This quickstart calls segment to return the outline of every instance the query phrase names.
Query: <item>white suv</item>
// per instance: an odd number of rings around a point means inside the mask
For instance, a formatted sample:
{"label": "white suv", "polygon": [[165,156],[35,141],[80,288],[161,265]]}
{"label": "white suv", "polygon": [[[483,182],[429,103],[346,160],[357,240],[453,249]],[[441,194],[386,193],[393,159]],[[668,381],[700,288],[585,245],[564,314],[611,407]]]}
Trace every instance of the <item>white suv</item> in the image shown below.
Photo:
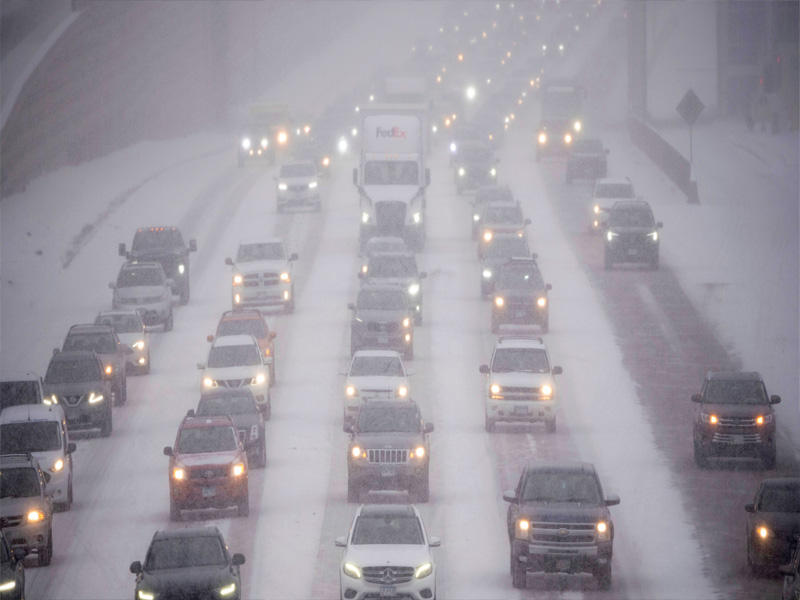
{"label": "white suv", "polygon": [[520,422],[544,422],[549,433],[556,432],[556,410],[559,400],[554,376],[563,373],[562,367],[552,365],[542,338],[533,336],[501,336],[496,345],[489,365],[482,365],[479,370],[486,375],[485,388],[485,427],[487,432],[493,432],[497,421]]}
{"label": "white suv", "polygon": [[302,160],[304,161],[288,161],[282,165],[279,174],[276,178],[276,196],[277,212],[281,213],[288,206],[300,206],[313,205],[316,211],[321,211],[321,201],[319,183],[319,176],[313,161]]}
{"label": "white suv", "polygon": [[608,210],[617,200],[636,199],[634,188],[629,178],[601,178],[596,181],[590,203],[589,208],[589,213],[588,230],[593,233],[601,231],[608,218]]}
{"label": "white suv", "polygon": [[226,258],[224,263],[233,267],[232,280],[232,309],[262,306],[283,306],[285,312],[290,313],[294,311],[294,291],[292,275],[292,263],[298,259],[297,253],[287,254],[283,241],[279,237],[260,240],[240,241],[237,252],[236,259]]}
{"label": "white suv", "polygon": [[335,545],[344,548],[339,575],[341,599],[362,600],[366,598],[405,598],[411,600],[436,600],[436,568],[430,548],[441,546],[437,538],[428,536],[417,508],[411,505],[375,504],[359,506],[347,537],[336,537]]}
{"label": "white suv", "polygon": [[345,423],[353,423],[362,401],[368,399],[385,399],[390,400],[403,399],[409,397],[409,385],[408,376],[399,353],[395,351],[373,350],[359,350],[354,353],[346,377],[344,393],[344,405],[343,418]]}
{"label": "white suv", "polygon": [[251,390],[261,411],[267,416],[271,413],[269,367],[273,360],[273,356],[264,357],[254,337],[248,334],[221,336],[215,338],[209,351],[207,363],[197,363],[197,368],[202,371],[201,382],[202,391],[220,388],[246,388]]}

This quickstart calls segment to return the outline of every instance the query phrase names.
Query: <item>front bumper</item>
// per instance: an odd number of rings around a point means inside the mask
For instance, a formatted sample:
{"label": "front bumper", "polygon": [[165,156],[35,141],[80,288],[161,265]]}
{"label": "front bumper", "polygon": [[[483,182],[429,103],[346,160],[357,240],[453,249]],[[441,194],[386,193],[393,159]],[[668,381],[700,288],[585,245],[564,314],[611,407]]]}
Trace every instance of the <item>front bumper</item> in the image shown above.
{"label": "front bumper", "polygon": [[486,402],[486,414],[489,419],[495,421],[518,422],[539,422],[550,421],[554,419],[559,401],[553,399],[547,400],[525,399],[527,400],[496,399],[488,398]]}
{"label": "front bumper", "polygon": [[770,537],[766,539],[762,539],[752,531],[750,534],[753,563],[757,565],[768,566],[777,566],[788,564],[791,560],[797,542],[794,538],[794,534],[787,536],[778,534],[774,534]]}
{"label": "front bumper", "polygon": [[523,552],[520,553],[520,562],[525,564],[528,571],[558,572],[575,574],[585,572],[592,572],[596,567],[610,563],[613,549],[613,542],[603,542],[595,544],[575,545],[571,544],[566,545],[525,544]]}
{"label": "front bumper", "polygon": [[535,304],[529,303],[523,304],[507,303],[502,307],[492,306],[492,319],[500,323],[519,324],[536,324],[540,325],[544,323],[548,320],[548,306],[540,307]]}
{"label": "front bumper", "polygon": [[19,548],[24,550],[26,554],[36,549],[44,548],[48,541],[48,529],[50,526],[50,520],[46,519],[39,523],[27,524],[20,524],[26,519],[25,515],[14,515],[12,516],[2,516],[0,520],[3,524],[2,530],[13,550]]}
{"label": "front bumper", "polygon": [[651,240],[644,235],[627,237],[620,236],[612,242],[606,240],[605,245],[605,251],[607,256],[615,263],[627,263],[650,262],[658,258],[659,250],[659,243]]}
{"label": "front bumper", "polygon": [[300,190],[296,191],[291,189],[277,191],[277,202],[279,206],[295,205],[300,206],[317,206],[320,202],[319,188],[318,188]]}
{"label": "front bumper", "polygon": [[420,460],[411,458],[405,463],[371,463],[364,459],[357,461],[349,460],[348,469],[348,478],[351,485],[363,490],[390,491],[403,491],[411,489],[416,481],[428,478],[428,463],[427,458]]}
{"label": "front bumper", "polygon": [[[431,600],[435,597],[436,585],[436,576],[435,569],[429,576],[417,580],[412,574],[415,567],[411,567],[412,571],[410,580],[399,583],[385,584],[376,578],[362,576],[359,580],[340,573],[340,598],[347,600],[376,600],[382,598],[389,598],[397,600]],[[386,566],[383,565],[371,568],[383,570]],[[392,567],[399,572],[403,567]],[[368,577],[374,581],[367,581]],[[371,567],[363,567],[364,570]]]}
{"label": "front bumper", "polygon": [[273,286],[256,286],[252,287],[242,286],[236,286],[232,288],[232,306],[235,308],[245,308],[263,306],[283,306],[293,300],[293,289],[291,283],[283,283]]}
{"label": "front bumper", "polygon": [[171,300],[167,300],[145,304],[139,303],[126,302],[121,300],[118,300],[113,303],[113,309],[122,308],[134,308],[140,312],[142,320],[147,327],[163,324],[168,318],[171,313]]}
{"label": "front bumper", "polygon": [[246,474],[238,478],[230,477],[192,479],[191,477],[183,483],[177,483],[173,480],[170,481],[170,497],[182,509],[227,508],[236,504],[248,496],[248,479]]}
{"label": "front bumper", "polygon": [[708,456],[750,457],[759,458],[773,449],[776,443],[774,422],[770,426],[762,428],[752,427],[718,426],[714,427],[703,424],[695,426],[694,435],[695,444]]}
{"label": "front bumper", "polygon": [[85,398],[76,406],[71,406],[65,402],[59,396],[59,402],[64,409],[69,429],[86,429],[99,428],[111,415],[110,405],[111,399],[110,395],[105,395],[103,400],[95,404],[89,404]]}

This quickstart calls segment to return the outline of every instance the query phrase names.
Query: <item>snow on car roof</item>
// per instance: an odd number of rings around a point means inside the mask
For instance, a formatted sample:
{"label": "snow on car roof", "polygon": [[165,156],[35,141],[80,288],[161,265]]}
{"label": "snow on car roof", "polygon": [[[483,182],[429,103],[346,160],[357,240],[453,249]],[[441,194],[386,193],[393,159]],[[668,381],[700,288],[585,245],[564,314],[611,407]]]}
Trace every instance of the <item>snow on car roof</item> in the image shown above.
{"label": "snow on car roof", "polygon": [[251,334],[236,334],[234,335],[228,335],[220,336],[215,338],[213,344],[215,347],[226,346],[253,345],[257,345],[257,343]]}
{"label": "snow on car roof", "polygon": [[358,356],[361,357],[365,356],[380,357],[395,357],[400,358],[399,352],[388,350],[357,350],[353,356],[354,358]]}
{"label": "snow on car roof", "polygon": [[544,348],[545,346],[542,338],[533,336],[501,336],[497,343],[497,347],[524,348],[534,347],[539,348]]}

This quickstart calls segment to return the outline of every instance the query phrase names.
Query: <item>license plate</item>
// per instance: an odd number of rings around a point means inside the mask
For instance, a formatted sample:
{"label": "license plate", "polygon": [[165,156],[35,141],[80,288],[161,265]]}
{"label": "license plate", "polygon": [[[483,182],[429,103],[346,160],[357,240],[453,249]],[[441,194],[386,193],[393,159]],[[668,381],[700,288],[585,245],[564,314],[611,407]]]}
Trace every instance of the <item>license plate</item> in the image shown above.
{"label": "license plate", "polygon": [[555,567],[556,571],[561,572],[566,572],[570,570],[570,561],[566,559],[556,560]]}
{"label": "license plate", "polygon": [[396,586],[380,586],[380,597],[392,597],[396,595]]}
{"label": "license plate", "polygon": [[733,436],[732,437],[732,443],[738,445],[744,444],[744,436],[740,435],[735,435]]}
{"label": "license plate", "polygon": [[215,487],[203,487],[202,490],[203,498],[207,498],[214,497],[215,495]]}
{"label": "license plate", "polygon": [[389,339],[388,335],[379,335],[377,339],[379,344],[388,344]]}
{"label": "license plate", "polygon": [[523,310],[519,310],[515,312],[517,318],[523,318],[527,315],[527,311]]}
{"label": "license plate", "polygon": [[638,249],[636,248],[629,248],[627,251],[628,255],[630,255],[632,256],[637,254],[638,253]]}
{"label": "license plate", "polygon": [[528,411],[526,406],[515,406],[514,409],[514,413],[517,414],[527,414]]}
{"label": "license plate", "polygon": [[384,477],[391,477],[395,476],[395,469],[393,468],[382,468],[381,471],[381,476]]}

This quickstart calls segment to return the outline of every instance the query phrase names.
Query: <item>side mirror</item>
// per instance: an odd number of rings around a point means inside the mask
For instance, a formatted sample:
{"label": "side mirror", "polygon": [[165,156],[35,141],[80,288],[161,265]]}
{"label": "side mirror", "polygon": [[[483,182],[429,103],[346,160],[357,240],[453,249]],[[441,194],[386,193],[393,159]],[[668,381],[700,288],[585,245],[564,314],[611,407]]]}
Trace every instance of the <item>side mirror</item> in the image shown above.
{"label": "side mirror", "polygon": [[418,279],[423,280],[421,279],[426,279],[428,275],[427,272],[424,271],[419,273]]}
{"label": "side mirror", "polygon": [[658,223],[657,221],[656,227],[660,229],[661,228],[663,228],[663,223],[659,221]]}
{"label": "side mirror", "polygon": [[289,262],[292,262],[298,260],[299,257],[297,253],[292,253],[289,258]]}
{"label": "side mirror", "polygon": [[200,370],[204,370],[206,367],[207,366],[203,363],[196,363],[197,369]]}
{"label": "side mirror", "polygon": [[691,401],[695,403],[701,403],[702,401],[702,395],[697,393],[691,395]]}
{"label": "side mirror", "polygon": [[606,506],[614,506],[619,504],[620,502],[620,498],[617,494],[613,494],[611,493],[606,496],[606,500],[605,502]]}
{"label": "side mirror", "polygon": [[113,289],[112,290],[116,289],[116,287],[115,282],[111,281],[113,282],[109,282],[108,285],[109,289]]}
{"label": "side mirror", "polygon": [[755,510],[754,503],[746,503],[744,507],[745,511],[749,513],[755,513]]}
{"label": "side mirror", "polygon": [[431,547],[440,547],[441,545],[441,541],[438,537],[430,536],[428,540],[430,548]]}
{"label": "side mirror", "polygon": [[195,415],[195,410],[193,409],[189,409],[186,414],[187,417],[194,417]]}
{"label": "side mirror", "polygon": [[66,454],[71,454],[75,452],[77,448],[75,443],[70,441],[67,445]]}
{"label": "side mirror", "polygon": [[486,375],[490,374],[490,369],[488,365],[481,365],[479,368],[479,372],[482,374],[486,374]]}
{"label": "side mirror", "polygon": [[531,253],[531,258],[535,260],[539,259],[538,258],[538,254],[534,252]]}
{"label": "side mirror", "polygon": [[424,426],[424,432],[426,433],[430,433],[434,431],[434,424],[432,423],[425,423]]}
{"label": "side mirror", "polygon": [[192,252],[196,252],[197,250],[197,244],[195,239],[191,239],[189,242],[189,251]]}
{"label": "side mirror", "polygon": [[131,563],[130,568],[130,572],[134,574],[140,574],[142,571],[142,565],[140,561],[135,561]]}
{"label": "side mirror", "polygon": [[25,556],[26,556],[25,551],[24,549],[20,548],[15,548],[11,551],[15,561],[18,562],[24,560]]}
{"label": "side mirror", "polygon": [[356,308],[354,303],[349,303],[347,306],[348,309],[352,311],[355,311],[355,307]]}
{"label": "side mirror", "polygon": [[563,372],[563,370],[561,366],[554,366],[551,371],[552,374],[555,375],[561,375]]}
{"label": "side mirror", "polygon": [[166,446],[168,447],[164,447],[163,454],[164,452],[164,455],[172,457],[174,455],[172,447]]}
{"label": "side mirror", "polygon": [[269,339],[274,339],[277,337],[277,333],[275,331],[271,331],[269,335]]}
{"label": "side mirror", "polygon": [[246,561],[244,555],[240,553],[235,553],[232,557],[232,563],[230,563],[234,566],[239,566],[244,565]]}
{"label": "side mirror", "polygon": [[342,536],[338,537],[336,537],[334,541],[336,547],[346,547],[346,537]]}
{"label": "side mirror", "polygon": [[781,402],[781,400],[780,396],[776,395],[772,395],[771,397],[770,395],[770,404],[777,404]]}
{"label": "side mirror", "polygon": [[355,167],[353,169],[353,177],[352,175],[353,183],[354,185],[358,186],[358,169],[359,168]]}
{"label": "side mirror", "polygon": [[526,218],[524,221],[524,225],[528,225],[531,224],[531,220],[530,218]]}
{"label": "side mirror", "polygon": [[514,504],[518,504],[519,500],[514,490],[508,490],[503,493],[503,500],[510,503]]}
{"label": "side mirror", "polygon": [[546,283],[545,289],[549,291],[550,290],[552,289],[552,285],[548,283],[547,285]]}
{"label": "side mirror", "polygon": [[118,252],[120,256],[125,257],[126,257],[127,253],[126,248],[126,244],[124,243],[120,243],[118,247]]}
{"label": "side mirror", "polygon": [[213,342],[214,340],[214,336],[212,335],[208,335],[206,338],[208,342]]}
{"label": "side mirror", "polygon": [[234,263],[232,259],[228,257],[228,258],[225,259],[225,264],[230,266],[234,266]]}
{"label": "side mirror", "polygon": [[345,433],[352,434],[353,432],[353,427],[351,423],[347,422],[343,424],[343,430]]}

